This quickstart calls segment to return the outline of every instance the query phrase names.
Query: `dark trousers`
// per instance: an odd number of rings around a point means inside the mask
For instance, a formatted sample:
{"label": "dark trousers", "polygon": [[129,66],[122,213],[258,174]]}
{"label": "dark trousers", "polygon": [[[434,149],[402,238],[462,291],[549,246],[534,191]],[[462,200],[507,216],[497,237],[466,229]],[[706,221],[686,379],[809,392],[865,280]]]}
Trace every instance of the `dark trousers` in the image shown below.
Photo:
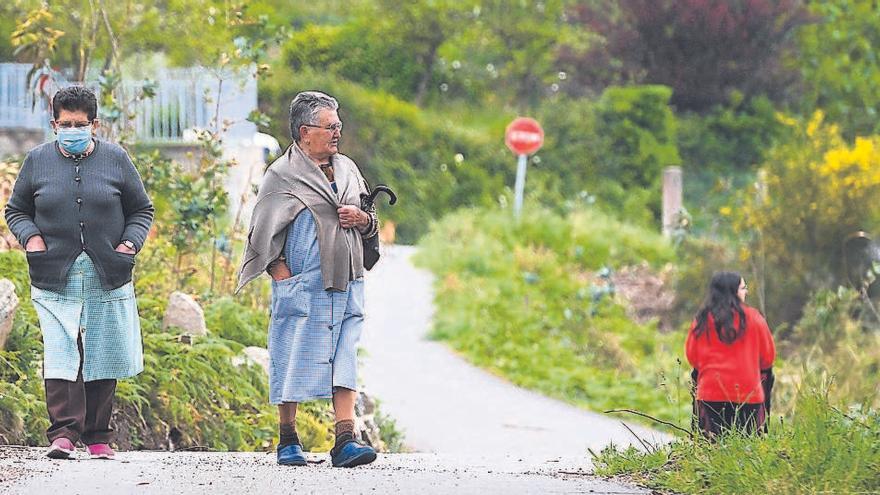
{"label": "dark trousers", "polygon": [[711,439],[725,430],[735,429],[741,432],[752,434],[768,433],[767,420],[771,409],[772,395],[775,379],[772,368],[761,370],[760,380],[765,397],[764,402],[759,404],[746,404],[727,402],[713,402],[696,400],[696,392],[699,372],[695,369],[691,372],[693,404],[692,429],[699,429],[704,436]]}
{"label": "dark trousers", "polygon": [[[113,437],[113,430],[109,427],[117,380],[109,379],[84,382],[82,375],[82,357],[77,380],[45,379],[46,402],[50,423],[47,435],[50,442],[62,437],[67,438],[75,443],[80,440],[87,445],[99,443],[109,443]],[[81,340],[78,342],[81,358],[83,354]]]}
{"label": "dark trousers", "polygon": [[763,431],[766,419],[765,407],[763,403],[754,404],[723,402],[697,401],[698,421],[699,427],[704,436],[711,439],[725,431],[736,431],[746,434],[755,434]]}

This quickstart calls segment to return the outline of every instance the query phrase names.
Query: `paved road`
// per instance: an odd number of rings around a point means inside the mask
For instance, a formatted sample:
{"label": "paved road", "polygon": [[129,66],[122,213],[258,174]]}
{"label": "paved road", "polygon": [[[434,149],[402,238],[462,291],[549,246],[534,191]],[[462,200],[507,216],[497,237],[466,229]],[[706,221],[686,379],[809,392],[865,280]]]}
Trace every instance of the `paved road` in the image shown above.
{"label": "paved road", "polygon": [[[414,451],[460,456],[482,456],[498,460],[527,457],[536,463],[559,458],[581,459],[585,467],[589,464],[587,447],[597,451],[612,442],[618,445],[636,444],[637,440],[616,419],[584,410],[521,388],[469,364],[443,344],[426,339],[432,319],[432,278],[428,272],[415,268],[410,261],[415,248],[399,246],[388,249],[366,280],[367,327],[361,341],[366,352],[360,372],[365,388],[381,401],[383,411],[395,419],[405,432],[408,446]],[[643,439],[653,442],[664,441],[669,437],[630,423],[631,428]]]}
{"label": "paved road", "polygon": [[636,489],[578,474],[559,473],[560,468],[535,469],[524,464],[520,467],[506,469],[429,454],[382,455],[373,465],[351,469],[331,468],[326,455],[312,456],[313,460],[321,463],[302,467],[278,467],[274,461],[274,453],[201,453],[123,452],[113,461],[90,460],[54,461],[44,458],[42,449],[16,449],[0,446],[0,493],[14,495],[134,494],[138,495],[197,494],[224,495],[284,493],[311,494],[420,494],[567,494],[582,493],[626,495],[649,494],[647,490]]}

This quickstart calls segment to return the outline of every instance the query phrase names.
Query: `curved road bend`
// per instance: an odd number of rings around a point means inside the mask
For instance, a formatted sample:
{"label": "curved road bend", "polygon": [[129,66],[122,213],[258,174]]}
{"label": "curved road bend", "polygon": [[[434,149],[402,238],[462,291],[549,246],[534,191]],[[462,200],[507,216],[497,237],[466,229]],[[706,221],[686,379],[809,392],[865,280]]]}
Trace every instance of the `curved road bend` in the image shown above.
{"label": "curved road bend", "polygon": [[[470,364],[443,344],[427,339],[431,326],[433,307],[431,274],[413,266],[410,260],[416,249],[405,246],[387,246],[381,260],[366,277],[366,328],[361,340],[366,354],[362,361],[360,373],[365,389],[380,400],[384,412],[393,418],[404,432],[407,446],[414,451],[461,457],[491,459],[490,464],[503,461],[530,462],[539,465],[549,461],[560,461],[583,468],[589,468],[588,447],[597,452],[612,442],[617,445],[638,445],[638,441],[617,419],[581,409],[522,388]],[[635,424],[627,423],[644,440],[654,443],[668,441],[668,436]]]}

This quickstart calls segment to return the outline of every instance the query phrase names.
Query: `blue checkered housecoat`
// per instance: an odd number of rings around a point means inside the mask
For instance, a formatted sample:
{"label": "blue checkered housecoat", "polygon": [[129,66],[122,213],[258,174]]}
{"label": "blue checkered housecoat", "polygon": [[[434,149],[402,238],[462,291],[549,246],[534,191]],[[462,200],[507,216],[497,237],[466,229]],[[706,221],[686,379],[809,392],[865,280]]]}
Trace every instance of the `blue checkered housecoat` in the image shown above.
{"label": "blue checkered housecoat", "polygon": [[334,386],[357,390],[357,347],[364,321],[364,291],[363,278],[349,283],[346,291],[325,290],[321,272],[317,225],[310,211],[305,208],[291,223],[283,252],[293,277],[280,281],[272,281],[271,315],[269,329],[270,377],[270,402],[277,405],[286,402],[303,402],[320,398],[331,398]]}
{"label": "blue checkered housecoat", "polygon": [[82,372],[84,381],[128,378],[143,371],[143,355],[140,325],[132,281],[112,290],[103,289],[99,276],[90,257],[83,251],[70,268],[66,285],[61,292],[43,290],[31,285],[31,296],[39,319],[44,345],[44,378],[76,381],[80,365],[80,355],[77,345],[78,336],[82,336],[83,352]]}

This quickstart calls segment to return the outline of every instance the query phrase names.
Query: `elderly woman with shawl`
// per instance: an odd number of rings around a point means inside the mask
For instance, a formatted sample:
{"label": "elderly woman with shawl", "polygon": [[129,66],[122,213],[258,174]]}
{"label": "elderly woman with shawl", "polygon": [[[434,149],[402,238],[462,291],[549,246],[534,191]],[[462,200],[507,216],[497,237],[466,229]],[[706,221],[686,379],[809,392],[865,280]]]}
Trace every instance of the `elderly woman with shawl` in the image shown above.
{"label": "elderly woman with shawl", "polygon": [[272,277],[271,316],[269,330],[270,376],[270,402],[279,406],[280,438],[277,450],[277,462],[282,465],[306,465],[306,460],[295,427],[297,403],[331,397],[336,418],[336,442],[330,453],[334,467],[352,467],[376,460],[375,450],[357,441],[354,430],[354,407],[357,396],[357,346],[364,322],[363,248],[361,239],[377,235],[378,220],[374,211],[366,212],[360,209],[360,195],[369,191],[357,165],[337,150],[342,129],[336,99],[321,92],[301,92],[291,101],[289,123],[293,144],[267,169],[260,187],[252,218],[240,273],[238,290],[265,271]]}

